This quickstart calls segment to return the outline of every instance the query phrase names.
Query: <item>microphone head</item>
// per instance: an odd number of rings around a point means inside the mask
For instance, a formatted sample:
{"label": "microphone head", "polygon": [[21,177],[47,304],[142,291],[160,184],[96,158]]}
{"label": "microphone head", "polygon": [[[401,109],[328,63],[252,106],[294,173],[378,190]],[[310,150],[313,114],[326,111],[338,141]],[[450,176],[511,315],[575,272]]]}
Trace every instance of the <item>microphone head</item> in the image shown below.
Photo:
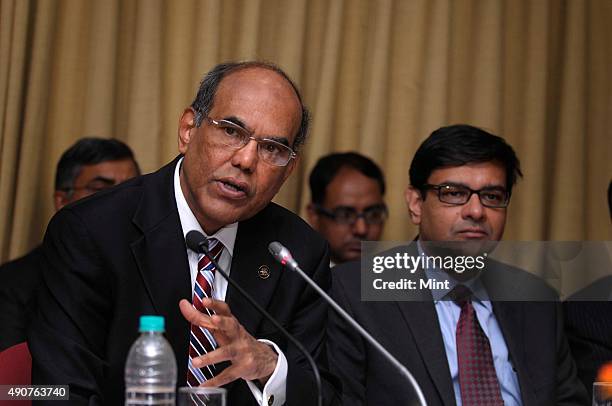
{"label": "microphone head", "polygon": [[187,233],[185,237],[187,246],[193,251],[200,253],[202,252],[202,246],[207,247],[207,241],[205,236],[200,232],[196,230],[192,230]]}
{"label": "microphone head", "polygon": [[276,260],[283,265],[288,266],[291,270],[298,266],[296,262],[293,258],[289,250],[280,243],[275,241],[270,243],[268,247],[269,251]]}

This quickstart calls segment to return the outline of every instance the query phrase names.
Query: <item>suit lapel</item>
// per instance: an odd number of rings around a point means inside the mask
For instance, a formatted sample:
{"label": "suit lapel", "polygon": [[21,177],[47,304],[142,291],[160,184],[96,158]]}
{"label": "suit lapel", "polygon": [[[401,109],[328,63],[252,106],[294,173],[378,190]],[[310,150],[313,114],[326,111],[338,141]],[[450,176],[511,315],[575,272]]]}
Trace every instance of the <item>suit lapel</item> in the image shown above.
{"label": "suit lapel", "polygon": [[[452,405],[456,404],[452,381],[443,339],[436,310],[431,292],[427,289],[419,290],[411,291],[412,297],[407,301],[396,302],[403,317],[414,337],[420,356],[430,378],[434,385],[443,404]],[[402,249],[412,256],[418,256],[417,243],[413,243]],[[412,275],[419,284],[419,279],[425,278],[425,272],[422,268]]]}
{"label": "suit lapel", "polygon": [[[283,272],[282,266],[276,262],[268,252],[268,244],[275,239],[270,231],[271,227],[264,222],[265,213],[259,213],[254,217],[239,224],[232,262],[230,278],[234,281],[251,295],[256,302],[266,310]],[[226,300],[233,314],[247,330],[256,337],[258,327],[263,317],[233,286],[229,285],[226,296]]]}
{"label": "suit lapel", "polygon": [[536,400],[531,386],[532,379],[524,367],[529,362],[526,358],[525,345],[523,333],[526,327],[524,323],[524,303],[520,301],[510,301],[521,297],[521,293],[524,288],[520,284],[518,279],[513,277],[500,263],[491,262],[486,272],[482,276],[483,283],[492,301],[493,312],[501,330],[509,355],[510,360],[519,380],[520,391],[523,404],[533,404]]}
{"label": "suit lapel", "polygon": [[[145,181],[142,199],[133,219],[134,224],[141,230],[142,236],[130,245],[148,296],[156,313],[165,317],[166,323],[166,334],[173,347],[177,360],[187,360],[189,340],[189,325],[180,312],[178,302],[184,298],[190,301],[191,291],[191,280],[184,239],[174,197],[173,176],[177,159],[154,174],[148,175]],[[186,370],[179,363],[178,374],[179,382],[184,382]]]}
{"label": "suit lapel", "polygon": [[429,294],[429,299],[407,302],[396,302],[399,307],[404,319],[413,335],[419,352],[430,378],[433,382],[440,397],[445,405],[455,405],[454,391],[442,336],[440,330],[438,319],[430,292],[425,292]]}
{"label": "suit lapel", "polygon": [[502,332],[509,354],[510,360],[519,380],[520,391],[523,404],[535,404],[536,400],[531,383],[532,378],[529,375],[524,366],[530,361],[525,358],[525,344],[522,333],[526,327],[524,324],[524,302],[519,302],[501,301],[499,302],[492,302],[494,314]]}

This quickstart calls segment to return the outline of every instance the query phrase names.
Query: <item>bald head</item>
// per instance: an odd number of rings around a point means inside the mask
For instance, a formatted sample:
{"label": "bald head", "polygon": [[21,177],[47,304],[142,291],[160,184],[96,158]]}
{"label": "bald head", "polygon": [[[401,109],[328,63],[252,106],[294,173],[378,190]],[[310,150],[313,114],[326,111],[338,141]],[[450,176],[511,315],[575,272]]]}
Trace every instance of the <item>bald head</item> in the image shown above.
{"label": "bald head", "polygon": [[275,65],[270,63],[257,61],[247,61],[245,62],[232,62],[220,64],[216,66],[209,72],[205,76],[201,82],[198,92],[191,106],[196,114],[195,123],[198,128],[200,126],[204,117],[208,116],[212,108],[223,79],[243,71],[263,70],[272,73],[266,80],[266,75],[261,75],[261,81],[272,80],[268,83],[274,82],[273,77],[277,76],[283,79],[281,82],[285,82],[292,90],[299,104],[300,115],[299,120],[299,126],[296,131],[292,147],[296,152],[304,143],[307,136],[310,117],[308,110],[303,103],[301,95],[296,85],[282,69]]}

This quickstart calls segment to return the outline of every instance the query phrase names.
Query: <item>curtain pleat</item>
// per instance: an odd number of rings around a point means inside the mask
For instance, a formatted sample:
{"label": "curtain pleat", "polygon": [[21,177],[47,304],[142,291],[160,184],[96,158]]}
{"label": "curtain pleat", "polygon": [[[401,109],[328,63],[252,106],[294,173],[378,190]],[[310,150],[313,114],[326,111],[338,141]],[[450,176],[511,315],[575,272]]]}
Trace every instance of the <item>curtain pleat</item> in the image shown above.
{"label": "curtain pleat", "polygon": [[130,143],[144,172],[153,171],[177,155],[177,122],[183,110],[191,103],[202,75],[220,61],[258,58],[280,64],[298,84],[313,115],[310,137],[301,152],[298,166],[275,200],[302,215],[309,199],[308,174],[319,157],[330,152],[356,150],[374,159],[385,170],[390,218],[383,235],[386,240],[412,239],[416,231],[408,220],[404,200],[410,162],[418,145],[435,129],[453,123],[470,123],[502,136],[516,148],[525,175],[513,193],[505,239],[528,240],[612,239],[612,231],[607,210],[606,190],[612,174],[612,79],[612,3],[608,0],[253,0],[118,0],[96,1],[68,0],[0,0],[0,213],[0,262],[20,255],[39,243],[53,211],[52,198],[55,167],[61,153],[81,136],[115,137]]}

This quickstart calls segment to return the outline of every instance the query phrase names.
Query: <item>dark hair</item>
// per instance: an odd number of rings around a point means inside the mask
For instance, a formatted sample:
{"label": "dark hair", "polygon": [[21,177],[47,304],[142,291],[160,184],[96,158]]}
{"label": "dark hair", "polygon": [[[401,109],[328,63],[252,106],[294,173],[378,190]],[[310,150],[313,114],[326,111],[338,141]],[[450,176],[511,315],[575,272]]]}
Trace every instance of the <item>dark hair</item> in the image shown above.
{"label": "dark hair", "polygon": [[270,70],[276,72],[282,77],[291,85],[297,96],[301,107],[301,124],[292,146],[294,151],[298,151],[300,146],[305,142],[307,136],[310,119],[310,115],[302,100],[301,95],[296,85],[282,69],[276,65],[268,62],[258,61],[245,61],[243,62],[229,62],[220,64],[215,67],[205,75],[201,82],[196,96],[191,106],[196,113],[195,123],[196,127],[200,126],[204,117],[208,115],[213,106],[215,96],[219,85],[223,78],[234,72],[251,68],[260,68]]}
{"label": "dark hair", "polygon": [[116,139],[105,139],[101,138],[87,137],[79,140],[63,153],[58,163],[56,172],[55,183],[55,190],[70,190],[74,185],[75,179],[79,176],[82,166],[89,165],[94,165],[102,162],[129,159],[133,160],[137,173],[140,174],[140,169],[129,146],[122,142]]}
{"label": "dark hair", "polygon": [[345,153],[333,153],[325,156],[319,159],[310,174],[309,181],[311,193],[311,199],[313,203],[322,204],[325,198],[325,192],[327,187],[342,168],[348,167],[356,170],[365,176],[377,180],[382,196],[385,192],[385,183],[384,176],[380,168],[370,159],[358,153],[352,152]]}
{"label": "dark hair", "polygon": [[467,165],[465,164],[495,161],[503,165],[506,172],[506,187],[510,195],[518,177],[523,177],[520,168],[520,163],[512,147],[502,138],[476,127],[464,124],[443,127],[436,130],[422,143],[416,152],[411,164],[409,172],[411,185],[417,189],[424,191],[424,186],[433,171],[440,168]]}

